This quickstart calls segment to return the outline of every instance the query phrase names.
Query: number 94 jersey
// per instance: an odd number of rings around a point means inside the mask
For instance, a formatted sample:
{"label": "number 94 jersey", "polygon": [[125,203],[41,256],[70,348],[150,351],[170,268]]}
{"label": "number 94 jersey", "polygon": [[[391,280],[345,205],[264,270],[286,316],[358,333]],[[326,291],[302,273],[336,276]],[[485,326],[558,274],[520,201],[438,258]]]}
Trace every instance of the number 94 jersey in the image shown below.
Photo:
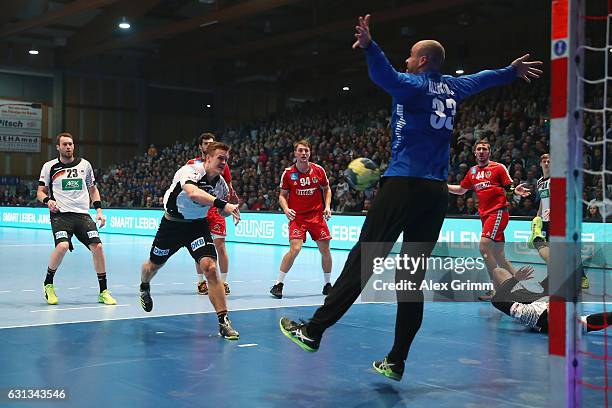
{"label": "number 94 jersey", "polygon": [[324,201],[322,188],[329,184],[325,170],[320,166],[313,163],[309,163],[309,167],[307,172],[300,172],[297,168],[295,164],[285,169],[281,177],[280,189],[289,191],[288,200],[289,208],[293,209],[296,213],[299,216],[313,212],[317,212],[322,213],[324,208]]}
{"label": "number 94 jersey", "polygon": [[72,162],[66,164],[57,159],[54,159],[45,163],[42,168],[39,180],[39,186],[45,186],[49,188],[49,197],[56,201],[58,207],[61,213],[82,213],[87,214],[90,206],[90,198],[88,188],[94,186],[95,181],[93,169],[91,165],[87,160],[80,158],[75,158]]}

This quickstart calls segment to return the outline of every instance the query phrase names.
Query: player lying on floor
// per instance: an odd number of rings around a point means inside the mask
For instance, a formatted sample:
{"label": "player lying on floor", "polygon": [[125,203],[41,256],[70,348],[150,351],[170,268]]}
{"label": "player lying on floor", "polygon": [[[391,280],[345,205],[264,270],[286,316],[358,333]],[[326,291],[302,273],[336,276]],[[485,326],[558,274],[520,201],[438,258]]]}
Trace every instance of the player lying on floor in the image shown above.
{"label": "player lying on floor", "polygon": [[[496,308],[525,326],[544,333],[548,333],[548,309],[549,299],[547,295],[547,278],[539,284],[545,289],[540,293],[532,292],[524,288],[513,290],[518,282],[533,279],[534,268],[530,266],[522,266],[517,272],[515,276],[503,268],[494,268],[494,278],[497,288],[496,293],[492,300],[492,305]],[[601,330],[612,324],[612,312],[598,313],[580,317],[583,325],[583,332],[587,332]]]}

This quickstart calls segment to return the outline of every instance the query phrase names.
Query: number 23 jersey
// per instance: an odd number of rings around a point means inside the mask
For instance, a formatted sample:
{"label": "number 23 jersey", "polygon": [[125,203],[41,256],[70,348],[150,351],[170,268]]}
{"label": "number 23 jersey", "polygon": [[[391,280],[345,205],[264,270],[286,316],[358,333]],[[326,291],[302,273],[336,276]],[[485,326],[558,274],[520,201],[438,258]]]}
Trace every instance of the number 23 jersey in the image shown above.
{"label": "number 23 jersey", "polygon": [[42,168],[39,180],[39,186],[45,186],[49,188],[49,197],[56,201],[58,207],[61,213],[67,213],[67,212],[88,214],[90,203],[89,188],[94,186],[95,180],[93,168],[87,160],[80,158],[76,158],[70,163],[64,164],[58,159],[54,159],[45,163]]}

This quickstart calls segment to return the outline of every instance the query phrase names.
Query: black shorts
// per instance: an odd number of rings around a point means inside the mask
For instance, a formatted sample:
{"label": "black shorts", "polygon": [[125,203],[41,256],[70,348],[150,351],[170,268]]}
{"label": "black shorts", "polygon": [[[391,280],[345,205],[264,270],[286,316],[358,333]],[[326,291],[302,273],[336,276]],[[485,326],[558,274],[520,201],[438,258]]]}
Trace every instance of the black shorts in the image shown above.
{"label": "black shorts", "polygon": [[153,242],[150,253],[150,261],[158,265],[164,264],[168,259],[182,247],[185,247],[196,262],[199,262],[202,257],[208,257],[217,260],[217,255],[211,234],[208,222],[206,219],[189,222],[183,222],[171,221],[163,217]]}
{"label": "black shorts", "polygon": [[97,227],[95,223],[89,214],[75,213],[51,213],[50,218],[51,225],[56,247],[61,242],[68,242],[70,251],[74,250],[71,239],[74,234],[79,241],[89,248],[89,245],[96,243],[101,243]]}

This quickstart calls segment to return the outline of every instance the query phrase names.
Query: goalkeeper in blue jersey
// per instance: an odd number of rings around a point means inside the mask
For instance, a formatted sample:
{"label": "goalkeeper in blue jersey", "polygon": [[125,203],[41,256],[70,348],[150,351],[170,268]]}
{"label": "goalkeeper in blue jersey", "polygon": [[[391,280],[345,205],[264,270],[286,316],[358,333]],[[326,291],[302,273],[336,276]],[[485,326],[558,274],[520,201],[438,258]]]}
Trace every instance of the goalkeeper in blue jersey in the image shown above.
{"label": "goalkeeper in blue jersey", "polygon": [[[318,349],[324,331],[339,320],[355,301],[373,273],[373,259],[386,256],[401,233],[404,241],[403,254],[415,258],[429,256],[438,238],[447,208],[448,192],[446,183],[448,171],[450,143],[458,104],[470,96],[491,87],[511,84],[517,77],[526,80],[539,77],[541,61],[528,62],[529,55],[524,55],[505,68],[485,71],[457,78],[439,73],[445,58],[445,50],[439,42],[432,40],[419,41],[412,47],[404,72],[398,72],[391,65],[379,46],[371,38],[369,27],[370,15],[359,18],[353,48],[364,50],[370,79],[392,97],[391,144],[391,161],[380,183],[380,188],[367,214],[358,243],[352,249],[338,279],[324,303],[308,323],[299,323],[284,317],[279,321],[282,332],[306,351],[314,351]],[[423,293],[419,290],[397,292],[397,309],[394,344],[387,356],[373,364],[376,372],[396,380],[401,379],[410,346],[421,324],[423,313]],[[396,280],[413,281],[418,289],[426,274],[423,267],[409,271],[396,270]]]}

